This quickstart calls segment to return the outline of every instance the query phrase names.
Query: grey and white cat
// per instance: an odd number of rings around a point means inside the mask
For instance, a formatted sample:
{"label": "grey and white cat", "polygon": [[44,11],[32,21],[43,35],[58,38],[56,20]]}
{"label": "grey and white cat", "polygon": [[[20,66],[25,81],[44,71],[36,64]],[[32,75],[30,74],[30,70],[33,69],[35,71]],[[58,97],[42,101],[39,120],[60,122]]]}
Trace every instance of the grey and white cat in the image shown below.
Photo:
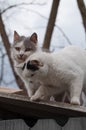
{"label": "grey and white cat", "polygon": [[86,51],[81,49],[81,48],[74,46],[69,46],[58,52],[49,54],[41,51],[39,51],[30,56],[26,61],[24,65],[23,72],[23,76],[26,78],[32,78],[34,81],[37,80],[41,82],[41,85],[34,95],[31,98],[31,100],[46,100],[50,98],[50,96],[58,95],[59,94],[65,91],[66,91],[69,93],[70,97],[70,103],[73,104],[80,105],[80,97],[83,89],[84,93],[86,89]]}
{"label": "grey and white cat", "polygon": [[15,31],[14,32],[14,40],[11,50],[12,59],[14,63],[14,68],[17,74],[18,74],[25,84],[28,94],[29,98],[30,97],[34,94],[34,91],[38,88],[39,84],[39,83],[35,81],[35,82],[30,79],[24,78],[22,74],[23,68],[17,68],[16,66],[21,63],[25,62],[26,59],[31,55],[40,49],[37,44],[37,35],[38,34],[34,33],[30,36],[29,37],[21,36]]}

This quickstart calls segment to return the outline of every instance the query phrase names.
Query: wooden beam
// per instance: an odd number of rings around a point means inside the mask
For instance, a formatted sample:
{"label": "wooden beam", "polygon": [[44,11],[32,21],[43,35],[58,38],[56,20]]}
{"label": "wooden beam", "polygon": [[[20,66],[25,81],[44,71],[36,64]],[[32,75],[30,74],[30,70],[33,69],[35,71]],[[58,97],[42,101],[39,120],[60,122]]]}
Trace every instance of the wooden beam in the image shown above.
{"label": "wooden beam", "polygon": [[5,112],[7,111],[11,113],[16,113],[16,115],[20,115],[20,117],[24,117],[26,118],[31,117],[43,119],[47,119],[51,118],[56,119],[59,117],[63,116],[70,117],[81,117],[81,116],[85,117],[86,115],[86,108],[82,106],[78,106],[64,103],[56,102],[50,102],[52,101],[46,102],[31,102],[27,97],[19,95],[14,94],[0,93],[0,110],[4,110]]}
{"label": "wooden beam", "polygon": [[[21,95],[25,95],[26,93],[25,94],[24,90],[16,88],[12,88],[4,87],[0,86],[0,92],[9,93],[13,93]],[[26,96],[27,96],[27,95],[26,94]]]}
{"label": "wooden beam", "polygon": [[59,6],[60,0],[53,0],[53,1],[50,14],[47,27],[44,40],[43,47],[44,48],[50,49],[48,48],[50,48],[50,44],[53,32],[54,27],[57,14],[57,13]]}
{"label": "wooden beam", "polygon": [[9,93],[14,93],[22,91],[21,89],[10,88],[6,87],[1,87],[0,85],[0,92]]}
{"label": "wooden beam", "polygon": [[83,24],[84,30],[85,28],[85,34],[86,32],[86,8],[84,0],[77,0],[77,4],[80,12]]}

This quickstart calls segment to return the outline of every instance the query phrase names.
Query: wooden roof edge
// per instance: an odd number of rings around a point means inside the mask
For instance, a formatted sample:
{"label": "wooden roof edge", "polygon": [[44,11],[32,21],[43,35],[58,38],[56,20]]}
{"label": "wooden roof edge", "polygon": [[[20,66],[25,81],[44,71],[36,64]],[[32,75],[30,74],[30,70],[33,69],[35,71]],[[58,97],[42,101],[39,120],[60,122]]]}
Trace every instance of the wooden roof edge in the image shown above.
{"label": "wooden roof edge", "polygon": [[[55,118],[59,116],[77,117],[82,117],[80,116],[86,117],[86,108],[82,106],[73,105],[65,103],[51,101],[47,102],[34,102],[30,101],[28,97],[20,95],[12,94],[13,93],[8,93],[0,92],[0,105],[1,103],[0,107],[1,109],[10,111],[15,113],[15,112],[21,115],[26,116],[31,116],[41,118]],[[25,112],[26,110],[26,114]]]}
{"label": "wooden roof edge", "polygon": [[0,86],[0,92],[8,93],[12,93],[21,95],[25,95],[26,94],[23,90],[18,88],[14,88],[2,86]]}

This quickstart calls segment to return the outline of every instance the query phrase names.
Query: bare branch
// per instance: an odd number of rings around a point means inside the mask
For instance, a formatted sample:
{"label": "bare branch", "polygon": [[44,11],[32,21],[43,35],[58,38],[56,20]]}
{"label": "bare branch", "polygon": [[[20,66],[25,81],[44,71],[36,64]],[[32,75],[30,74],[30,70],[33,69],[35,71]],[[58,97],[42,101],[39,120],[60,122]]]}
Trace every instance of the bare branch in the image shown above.
{"label": "bare branch", "polygon": [[46,20],[48,20],[48,18],[40,13],[40,12],[37,11],[32,9],[27,9],[23,7],[21,8],[24,9],[27,11],[31,12],[32,13],[36,13],[34,14],[38,15]]}
{"label": "bare branch", "polygon": [[9,10],[10,9],[15,8],[20,6],[24,6],[25,4],[25,6],[32,5],[45,5],[47,3],[34,3],[36,2],[24,3],[25,2],[22,3],[11,5],[2,11],[1,10],[1,14],[2,14]]}
{"label": "bare branch", "polygon": [[71,41],[69,39],[64,32],[59,26],[55,24],[55,25],[63,35],[69,44],[72,45]]}
{"label": "bare branch", "polygon": [[[65,38],[69,45],[72,45],[72,43],[68,37],[65,33],[61,28],[62,27],[60,27],[56,24],[53,25],[62,33],[62,34],[64,38]],[[38,12],[31,9],[26,10],[28,11],[32,11],[30,12],[35,13],[46,20],[48,20],[48,18]],[[42,26],[40,27],[34,27],[37,28],[42,28],[46,26]],[[24,9],[25,9],[25,8],[24,7]]]}
{"label": "bare branch", "polygon": [[[61,28],[62,27],[57,26],[59,25],[54,24],[55,27],[61,32],[63,36],[66,40],[68,43],[69,44],[71,45],[72,44],[70,40],[65,33]],[[24,11],[30,11],[28,12],[35,13],[37,15],[38,15],[43,18],[43,19],[48,20],[48,18],[37,11],[32,9],[27,9],[23,7],[21,8],[26,10]],[[34,27],[37,28],[41,28],[39,27]],[[44,27],[46,26],[42,26],[42,28]],[[31,27],[30,29],[32,29]]]}
{"label": "bare branch", "polygon": [[4,79],[3,82],[5,85],[9,85],[13,83],[14,83],[15,80],[9,81],[11,82],[6,82]]}

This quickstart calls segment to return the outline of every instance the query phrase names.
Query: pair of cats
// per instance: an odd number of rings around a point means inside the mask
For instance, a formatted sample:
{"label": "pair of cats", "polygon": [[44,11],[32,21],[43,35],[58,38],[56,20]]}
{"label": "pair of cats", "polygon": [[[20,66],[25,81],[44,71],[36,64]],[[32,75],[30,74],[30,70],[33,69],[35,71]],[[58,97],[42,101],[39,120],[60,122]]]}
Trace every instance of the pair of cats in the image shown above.
{"label": "pair of cats", "polygon": [[[39,49],[41,52],[41,48],[39,47],[37,42],[39,41],[37,40],[38,38],[36,33],[34,33],[30,36],[29,37],[21,36],[15,31],[14,32],[14,39],[13,44],[11,48],[11,56],[14,63],[14,68],[16,72],[23,81],[26,87],[27,91],[29,97],[31,98],[39,87],[40,86],[40,82],[34,81],[30,78],[28,78],[24,77],[22,71],[23,73],[23,68],[17,68],[19,67],[16,67],[22,63],[24,63],[29,56],[37,52],[39,52]],[[59,95],[54,96],[55,100],[60,101],[64,101],[69,102],[68,98],[64,98],[67,97],[66,94],[62,93]],[[49,51],[45,49],[42,51],[47,51],[45,52],[49,53]]]}
{"label": "pair of cats", "polygon": [[[24,81],[27,87],[29,94],[29,95],[31,98],[31,100],[49,100],[51,96],[55,96],[65,92],[66,90],[70,98],[70,103],[73,104],[80,105],[80,97],[82,93],[83,90],[85,94],[86,86],[86,51],[81,49],[80,48],[75,46],[71,46],[67,47],[60,51],[55,53],[48,53],[44,52],[38,47],[37,46],[37,36],[34,32],[31,37],[27,38],[23,37],[20,37],[20,41],[18,38],[17,40],[14,38],[16,42],[14,44],[13,50],[19,50],[20,54],[21,52],[19,45],[23,45],[24,51],[25,49],[26,43],[28,44],[29,52],[26,51],[28,55],[24,59],[26,60],[23,60],[24,62],[21,61],[21,57],[20,60],[20,62],[18,62],[16,57],[14,56],[16,60],[16,66],[15,68],[17,72],[21,77]],[[33,50],[29,48],[29,42],[31,45],[35,44],[35,49]],[[29,86],[30,82],[31,83],[33,82],[36,84],[40,84],[35,87],[35,85]],[[16,33],[13,34],[17,34],[17,35],[19,39],[19,35]],[[13,53],[14,55],[14,51],[12,51]],[[20,72],[21,70],[21,74],[19,74]],[[31,96],[30,94],[31,92],[32,94]],[[30,89],[32,92],[29,91]]]}

